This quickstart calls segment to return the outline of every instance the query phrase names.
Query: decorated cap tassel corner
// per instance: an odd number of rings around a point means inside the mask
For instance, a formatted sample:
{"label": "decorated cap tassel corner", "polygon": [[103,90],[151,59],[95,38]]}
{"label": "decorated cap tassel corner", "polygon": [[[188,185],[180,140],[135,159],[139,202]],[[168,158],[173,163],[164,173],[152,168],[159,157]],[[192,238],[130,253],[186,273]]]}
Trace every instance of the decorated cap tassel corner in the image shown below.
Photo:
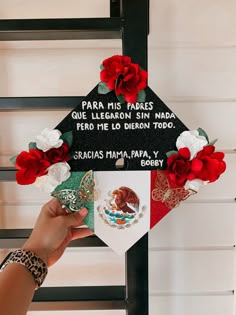
{"label": "decorated cap tassel corner", "polygon": [[[115,55],[103,61],[100,74],[101,81],[53,130],[45,129],[29,145],[28,151],[24,151],[10,159],[17,169],[16,180],[19,185],[33,185],[57,198],[68,211],[79,211],[83,206],[89,209],[85,222],[95,233],[100,238],[117,253],[121,254],[128,250],[134,243],[153,227],[172,209],[180,205],[182,201],[197,193],[200,187],[216,181],[226,169],[223,152],[216,151],[215,144],[216,140],[210,141],[205,131],[200,128],[190,131],[147,85],[147,72],[138,65],[132,62],[130,57]],[[117,169],[117,162],[120,158],[125,161],[123,169]]]}

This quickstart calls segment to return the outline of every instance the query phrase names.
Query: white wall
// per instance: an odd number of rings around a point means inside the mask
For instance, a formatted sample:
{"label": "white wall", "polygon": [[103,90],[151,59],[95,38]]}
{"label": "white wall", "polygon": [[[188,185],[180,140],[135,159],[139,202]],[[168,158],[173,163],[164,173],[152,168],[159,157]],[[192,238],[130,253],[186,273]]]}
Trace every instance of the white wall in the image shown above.
{"label": "white wall", "polygon": [[[151,0],[151,23],[149,41],[149,83],[154,90],[191,130],[201,126],[206,130],[211,138],[219,137],[217,148],[226,152],[227,170],[221,180],[202,189],[199,193],[171,212],[150,233],[149,269],[150,281],[150,315],[235,315],[234,296],[232,292],[235,288],[235,265],[234,260],[235,226],[236,164],[236,126],[235,122],[236,108],[236,39],[235,35],[236,23],[235,15],[236,5],[235,0]],[[100,41],[14,42],[0,42],[0,96],[86,95],[99,79],[99,65],[104,58],[121,52],[120,42],[115,40]],[[124,284],[124,257],[118,257],[108,249],[68,249],[61,261],[52,268],[45,285],[93,285]],[[0,166],[9,165],[8,158],[16,152],[23,150],[35,134],[45,127],[54,127],[65,115],[68,111],[42,111],[26,112],[5,112],[0,114]],[[0,2],[0,18],[65,17],[109,16],[108,0],[83,0],[58,1],[9,0]],[[29,187],[20,187],[13,183],[0,183],[0,228],[32,227],[40,206],[48,197]],[[54,315],[98,315],[102,314],[121,315],[124,311],[111,311],[105,312],[87,311],[59,312],[49,312]],[[30,315],[46,315],[46,312],[29,312]],[[77,278],[73,278],[76,270],[82,275]]]}

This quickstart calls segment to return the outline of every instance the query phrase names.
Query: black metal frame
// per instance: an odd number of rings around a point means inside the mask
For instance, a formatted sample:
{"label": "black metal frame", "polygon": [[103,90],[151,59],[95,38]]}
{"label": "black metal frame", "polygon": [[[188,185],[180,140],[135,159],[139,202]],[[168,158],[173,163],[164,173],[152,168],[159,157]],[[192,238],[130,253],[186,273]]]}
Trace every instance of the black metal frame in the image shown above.
{"label": "black metal frame", "polygon": [[[123,54],[131,56],[133,61],[138,63],[147,70],[147,39],[149,28],[149,0],[110,0],[110,18],[60,19],[8,20],[0,20],[0,41],[20,40],[89,39],[106,39],[118,38],[122,39]],[[97,309],[126,309],[128,315],[148,315],[148,237],[146,233],[126,254],[126,286],[77,287],[55,288],[41,288],[35,294],[31,309],[64,309]],[[24,110],[45,109],[49,110],[67,108],[73,108],[81,101],[82,95],[72,97],[0,97],[0,110]],[[0,248],[12,248],[20,246],[30,234],[31,229],[1,229],[0,234]],[[89,247],[106,246],[101,240],[94,236],[72,242],[69,246],[76,247]],[[0,181],[15,181],[15,168],[0,167]]]}

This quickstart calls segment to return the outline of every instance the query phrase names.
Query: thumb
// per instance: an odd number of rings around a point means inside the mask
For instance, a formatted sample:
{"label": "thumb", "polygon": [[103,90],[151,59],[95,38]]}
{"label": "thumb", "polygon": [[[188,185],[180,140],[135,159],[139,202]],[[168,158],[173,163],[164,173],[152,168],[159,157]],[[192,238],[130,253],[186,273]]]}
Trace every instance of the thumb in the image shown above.
{"label": "thumb", "polygon": [[86,208],[82,208],[82,209],[74,213],[67,215],[65,218],[66,223],[68,227],[76,227],[80,225],[88,213],[88,210]]}

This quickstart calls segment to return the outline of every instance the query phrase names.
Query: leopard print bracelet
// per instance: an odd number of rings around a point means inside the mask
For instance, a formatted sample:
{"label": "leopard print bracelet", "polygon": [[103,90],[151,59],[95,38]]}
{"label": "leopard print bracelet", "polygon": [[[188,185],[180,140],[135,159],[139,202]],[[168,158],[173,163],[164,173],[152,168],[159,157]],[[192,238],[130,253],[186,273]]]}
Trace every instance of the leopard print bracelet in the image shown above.
{"label": "leopard print bracelet", "polygon": [[3,270],[8,264],[12,263],[16,263],[20,264],[24,266],[30,271],[33,276],[36,283],[36,289],[38,289],[42,284],[47,274],[48,270],[46,265],[41,258],[37,257],[34,253],[28,250],[19,249],[10,253],[6,258],[2,264],[0,269]]}

